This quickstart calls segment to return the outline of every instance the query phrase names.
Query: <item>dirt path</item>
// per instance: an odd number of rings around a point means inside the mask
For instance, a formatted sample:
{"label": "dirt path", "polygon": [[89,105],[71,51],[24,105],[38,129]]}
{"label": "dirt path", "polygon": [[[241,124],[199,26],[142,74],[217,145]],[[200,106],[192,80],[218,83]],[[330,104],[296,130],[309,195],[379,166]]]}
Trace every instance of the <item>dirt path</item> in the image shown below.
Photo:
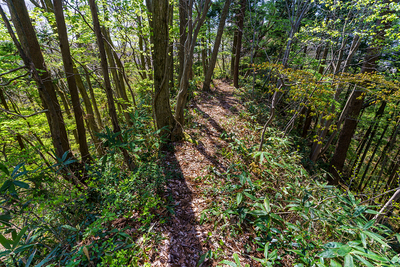
{"label": "dirt path", "polygon": [[[214,80],[216,87],[211,93],[204,93],[198,96],[189,103],[191,116],[193,116],[192,122],[187,126],[186,133],[195,137],[193,142],[177,142],[172,144],[171,151],[167,152],[166,161],[169,170],[177,177],[173,180],[169,180],[168,187],[175,203],[175,214],[170,222],[160,227],[165,239],[160,248],[159,255],[152,266],[182,266],[191,267],[196,265],[201,255],[213,248],[213,239],[207,235],[213,231],[213,225],[205,224],[199,225],[201,212],[207,207],[208,199],[204,197],[203,191],[208,185],[203,183],[204,178],[209,172],[211,166],[222,172],[228,167],[229,162],[217,155],[219,149],[229,146],[227,142],[221,139],[221,135],[224,131],[228,132],[228,123],[230,131],[244,131],[245,127],[241,124],[238,114],[244,108],[233,95],[234,88],[226,83],[219,80]],[[201,266],[212,266],[216,263],[206,262]]]}

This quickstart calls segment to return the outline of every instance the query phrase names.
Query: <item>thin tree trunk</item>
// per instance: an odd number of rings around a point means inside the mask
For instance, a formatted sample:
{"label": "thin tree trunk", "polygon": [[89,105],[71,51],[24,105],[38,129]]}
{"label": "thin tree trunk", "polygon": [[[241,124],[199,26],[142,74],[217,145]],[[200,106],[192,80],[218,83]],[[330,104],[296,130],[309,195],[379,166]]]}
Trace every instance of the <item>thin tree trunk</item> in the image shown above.
{"label": "thin tree trunk", "polygon": [[230,74],[233,79],[234,73],[235,60],[236,52],[237,42],[238,34],[238,30],[235,30],[233,38],[232,49],[231,59]]}
{"label": "thin tree trunk", "polygon": [[238,32],[237,43],[235,53],[236,51],[235,59],[234,70],[233,74],[234,86],[239,89],[239,74],[240,56],[242,44],[243,29],[246,6],[246,0],[241,0],[240,3],[240,10],[238,14]]}
{"label": "thin tree trunk", "polygon": [[[349,147],[357,126],[359,116],[365,96],[364,92],[361,90],[356,90],[351,97],[349,107],[349,112],[347,117],[345,120],[342,131],[340,133],[338,142],[333,156],[330,165],[331,165],[330,170],[332,177],[328,178],[328,182],[331,184],[338,184],[340,179],[339,173],[341,173],[343,169]],[[361,71],[363,73],[370,73],[376,70],[377,63],[382,45],[382,41],[384,38],[385,30],[381,30],[376,36],[375,44],[371,44],[368,48]]]}
{"label": "thin tree trunk", "polygon": [[[184,116],[184,110],[186,105],[189,82],[190,73],[193,60],[194,48],[196,44],[197,37],[201,27],[205,21],[207,12],[210,6],[211,0],[204,0],[200,6],[202,6],[202,12],[197,15],[196,21],[195,25],[192,19],[192,4],[189,5],[189,16],[188,22],[189,28],[187,38],[185,42],[185,54],[184,67],[180,84],[180,89],[177,98],[175,113],[175,120],[179,123],[177,123],[173,133],[173,139],[178,139],[182,138],[183,134]],[[196,25],[195,29],[192,28]]]}
{"label": "thin tree trunk", "polygon": [[[364,181],[370,167],[374,159],[377,152],[389,126],[390,122],[388,121],[380,137],[380,138],[375,146],[375,148],[371,156],[365,169],[362,177],[359,184],[359,191],[362,193],[368,184],[370,179],[367,180],[363,186],[363,181]],[[369,178],[373,177],[372,176],[372,174],[371,174]]]}
{"label": "thin tree trunk", "polygon": [[69,90],[71,97],[72,103],[78,135],[78,140],[79,148],[83,161],[87,163],[92,161],[87,142],[85,126],[83,118],[83,114],[82,109],[80,103],[79,95],[73,70],[73,64],[70,52],[67,31],[65,23],[62,4],[62,0],[54,0],[54,10],[57,26],[60,43],[60,47],[62,55],[63,62]]}
{"label": "thin tree trunk", "polygon": [[185,56],[185,43],[187,39],[187,30],[186,32],[188,21],[188,14],[189,10],[188,4],[188,0],[179,0],[179,35],[180,33],[178,51],[179,65],[178,86],[180,86],[180,82],[182,78],[184,68]]}
{"label": "thin tree trunk", "polygon": [[[91,11],[94,27],[95,32],[99,49],[101,62],[101,66],[103,73],[104,81],[105,85],[105,89],[107,97],[108,106],[114,133],[120,133],[121,129],[119,124],[115,106],[109,75],[106,55],[103,38],[101,32],[101,30],[98,18],[97,8],[95,0],[89,0],[89,3]],[[134,170],[135,166],[127,151],[123,147],[119,147],[123,155],[125,163],[130,170]],[[118,135],[118,139],[123,142],[121,135]]]}
{"label": "thin tree trunk", "polygon": [[[116,90],[115,91],[118,98],[117,103],[121,108],[122,114],[123,114],[128,125],[131,126],[133,125],[130,119],[129,113],[127,112],[128,108],[128,105],[124,102],[127,102],[126,92],[124,95],[124,89],[123,80],[121,81],[120,77],[118,74],[116,65],[111,45],[111,39],[109,39],[109,35],[107,29],[104,27],[102,27],[102,31],[103,37],[106,42],[105,43],[105,49],[108,61]],[[119,100],[122,99],[122,102]]]}
{"label": "thin tree trunk", "polygon": [[204,78],[206,76],[207,70],[207,55],[206,46],[206,42],[204,38],[201,38],[201,47],[202,45],[201,52],[201,59],[203,71]]}
{"label": "thin tree trunk", "polygon": [[90,76],[87,67],[83,66],[83,69],[85,73],[86,82],[87,82],[89,89],[89,93],[91,98],[91,102],[93,105],[94,110],[98,125],[100,126],[100,128],[99,130],[104,128],[104,127],[100,113],[97,103],[93,88],[90,78]]}
{"label": "thin tree trunk", "polygon": [[212,54],[210,59],[210,63],[208,67],[207,71],[205,75],[205,79],[203,85],[203,89],[204,91],[208,91],[210,90],[210,86],[212,75],[214,71],[215,65],[217,60],[218,52],[221,41],[226,19],[229,12],[229,8],[230,6],[231,0],[226,0],[224,6],[221,16],[218,28],[216,37]]}
{"label": "thin tree trunk", "polygon": [[83,99],[86,110],[86,116],[87,123],[89,127],[92,132],[92,137],[97,153],[99,156],[104,155],[104,151],[102,146],[102,142],[97,135],[100,131],[95,119],[94,114],[95,116],[91,102],[87,93],[81,77],[76,68],[74,68],[75,79],[80,93]]}

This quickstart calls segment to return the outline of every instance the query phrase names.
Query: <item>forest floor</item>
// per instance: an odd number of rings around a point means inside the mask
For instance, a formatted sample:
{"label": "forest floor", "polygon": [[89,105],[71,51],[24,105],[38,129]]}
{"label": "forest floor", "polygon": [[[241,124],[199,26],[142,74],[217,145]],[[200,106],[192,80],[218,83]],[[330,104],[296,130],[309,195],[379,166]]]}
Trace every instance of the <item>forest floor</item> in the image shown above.
{"label": "forest floor", "polygon": [[[166,153],[165,162],[168,171],[174,173],[176,178],[168,181],[167,187],[173,199],[174,213],[168,223],[156,227],[155,231],[160,231],[165,239],[161,243],[152,266],[184,266],[188,267],[197,266],[200,257],[208,251],[221,251],[221,243],[223,245],[222,259],[232,260],[233,253],[240,254],[243,249],[243,245],[248,237],[246,234],[241,234],[239,239],[228,237],[215,230],[214,223],[210,222],[200,223],[202,213],[214,199],[206,192],[212,191],[213,184],[210,180],[210,172],[224,173],[232,162],[221,155],[221,151],[229,151],[229,142],[220,135],[233,133],[237,136],[254,135],[245,125],[246,121],[239,116],[240,112],[246,109],[234,95],[235,88],[220,80],[214,80],[214,88],[212,92],[200,94],[190,101],[189,106],[190,120],[186,131],[192,141],[174,142]],[[199,266],[216,266],[218,262],[213,262],[208,259]],[[245,264],[250,259],[241,259]]]}

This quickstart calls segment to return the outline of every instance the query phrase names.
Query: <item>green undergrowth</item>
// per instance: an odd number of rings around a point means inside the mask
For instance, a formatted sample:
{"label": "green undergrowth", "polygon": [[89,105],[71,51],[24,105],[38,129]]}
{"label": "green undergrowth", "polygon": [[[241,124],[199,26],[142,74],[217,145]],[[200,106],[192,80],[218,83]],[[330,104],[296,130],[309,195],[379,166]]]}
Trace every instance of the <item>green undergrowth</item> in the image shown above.
{"label": "green undergrowth", "polygon": [[[166,173],[160,165],[159,142],[158,133],[151,128],[151,118],[144,113],[136,112],[132,114],[135,125],[129,129],[117,134],[108,129],[100,134],[107,151],[106,155],[96,159],[92,165],[86,166],[87,188],[83,190],[73,186],[61,177],[61,169],[68,169],[75,161],[64,157],[50,167],[40,167],[32,170],[22,163],[14,167],[0,164],[0,173],[3,183],[0,189],[1,212],[0,219],[1,230],[0,242],[4,249],[0,252],[1,262],[7,266],[150,266],[152,251],[162,238],[154,229],[154,225],[165,222],[168,218],[163,214],[156,212],[164,209],[169,205],[165,196]],[[138,166],[129,173],[123,166],[123,161],[119,151],[121,147],[126,148]],[[123,137],[123,144],[117,137],[120,133]]]}
{"label": "green undergrowth", "polygon": [[[263,266],[400,266],[400,259],[394,249],[400,241],[400,236],[384,225],[377,223],[373,218],[378,207],[372,206],[357,198],[350,191],[342,191],[325,183],[325,175],[322,171],[310,176],[301,164],[302,156],[296,151],[292,140],[273,128],[269,128],[266,134],[266,140],[262,152],[258,152],[257,144],[249,145],[251,136],[238,137],[234,134],[222,134],[221,138],[229,138],[230,152],[220,151],[220,155],[224,155],[232,163],[224,174],[213,169],[207,180],[209,187],[204,191],[204,195],[212,199],[211,204],[202,214],[201,221],[214,224],[215,239],[213,243],[215,247],[202,256],[201,263],[211,258],[222,266],[240,266],[246,262],[257,262]],[[254,122],[258,114],[243,112],[241,117]],[[235,243],[240,250],[233,250],[229,243]],[[253,128],[260,130],[259,125]],[[211,232],[209,238],[214,239]],[[231,260],[222,260],[231,257]]]}

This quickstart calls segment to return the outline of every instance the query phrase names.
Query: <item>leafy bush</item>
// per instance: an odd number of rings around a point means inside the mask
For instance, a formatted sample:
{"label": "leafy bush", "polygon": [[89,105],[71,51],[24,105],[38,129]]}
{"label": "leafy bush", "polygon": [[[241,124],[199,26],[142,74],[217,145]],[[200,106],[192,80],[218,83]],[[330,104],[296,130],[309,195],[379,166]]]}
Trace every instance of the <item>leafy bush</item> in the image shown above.
{"label": "leafy bush", "polygon": [[[400,260],[391,246],[400,241],[400,236],[394,233],[387,227],[377,223],[372,218],[377,207],[362,202],[350,192],[345,192],[321,182],[325,179],[321,175],[310,177],[300,164],[301,157],[290,149],[291,142],[278,133],[270,131],[267,135],[264,150],[259,153],[254,146],[249,148],[244,145],[245,140],[235,140],[231,138],[231,150],[242,155],[242,162],[231,166],[226,173],[215,174],[215,178],[224,180],[223,185],[213,192],[214,201],[210,208],[203,212],[202,221],[213,221],[216,229],[234,238],[245,233],[251,235],[246,245],[248,249],[241,252],[265,266],[277,266],[289,260],[293,266],[399,266]],[[234,261],[225,260],[220,263],[231,266],[240,266],[239,258],[234,255]],[[251,162],[251,157],[257,161]]]}
{"label": "leafy bush", "polygon": [[[0,163],[1,178],[4,182],[0,189],[1,213],[0,218],[1,229],[0,242],[5,249],[0,254],[6,264],[17,266],[87,266],[91,265],[110,266],[144,265],[150,260],[146,257],[150,248],[160,240],[159,235],[152,232],[156,220],[162,223],[166,219],[155,211],[166,205],[163,197],[165,178],[162,168],[157,164],[159,143],[157,134],[148,125],[151,118],[142,113],[136,112],[132,114],[135,124],[131,128],[120,133],[114,133],[108,129],[99,135],[103,139],[107,154],[82,171],[87,178],[87,188],[83,190],[68,183],[60,177],[76,162],[67,158],[67,153],[55,164],[47,168],[42,167],[35,170],[27,170],[24,164],[18,165],[12,170]],[[135,160],[137,167],[132,173],[124,170],[121,156],[119,151],[120,147],[126,148]],[[117,135],[122,135],[124,142],[118,140]]]}

